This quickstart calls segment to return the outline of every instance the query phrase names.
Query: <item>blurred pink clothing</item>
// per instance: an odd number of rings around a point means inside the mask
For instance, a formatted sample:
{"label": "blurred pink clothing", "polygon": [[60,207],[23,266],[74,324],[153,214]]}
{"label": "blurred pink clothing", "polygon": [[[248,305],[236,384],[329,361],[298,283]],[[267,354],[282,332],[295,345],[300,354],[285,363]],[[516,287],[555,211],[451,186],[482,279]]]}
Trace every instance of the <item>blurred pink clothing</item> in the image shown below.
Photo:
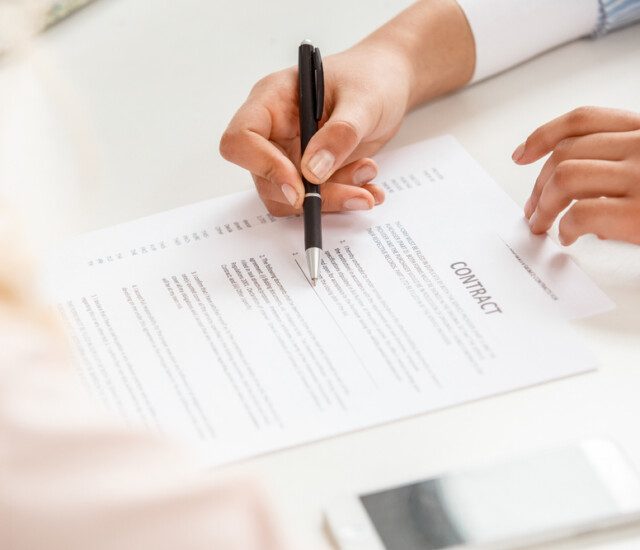
{"label": "blurred pink clothing", "polygon": [[93,406],[78,381],[68,357],[65,340],[44,306],[34,298],[35,288],[30,277],[31,267],[22,253],[7,212],[0,207],[0,547],[4,550],[245,550],[281,548],[268,511],[254,486],[241,482],[216,483],[213,474],[196,468],[195,463],[168,442],[150,434],[131,431]]}

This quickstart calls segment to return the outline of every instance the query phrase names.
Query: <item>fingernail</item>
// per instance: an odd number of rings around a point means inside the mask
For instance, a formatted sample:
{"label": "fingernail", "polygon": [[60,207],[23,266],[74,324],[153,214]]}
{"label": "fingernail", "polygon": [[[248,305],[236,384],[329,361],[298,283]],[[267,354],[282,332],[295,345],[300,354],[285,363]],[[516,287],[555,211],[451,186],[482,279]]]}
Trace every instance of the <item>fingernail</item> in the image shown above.
{"label": "fingernail", "polygon": [[297,202],[298,195],[295,189],[291,185],[287,184],[283,184],[281,188],[283,194],[292,207]]}
{"label": "fingernail", "polygon": [[562,236],[564,235],[560,234],[558,235],[560,243],[564,246],[567,246],[567,240]]}
{"label": "fingernail", "polygon": [[525,141],[524,143],[520,144],[513,153],[512,155],[512,159],[516,162],[518,162],[522,157],[525,151],[525,147],[526,143]]}
{"label": "fingernail", "polygon": [[529,220],[529,225],[532,231],[538,217],[538,214],[536,210],[531,216]]}
{"label": "fingernail", "polygon": [[369,210],[370,206],[369,202],[365,199],[361,198],[351,198],[344,202],[343,207],[344,210]]}
{"label": "fingernail", "polygon": [[524,208],[524,213],[526,218],[529,220],[532,214],[532,209],[531,207],[532,201],[530,196],[525,203]]}
{"label": "fingernail", "polygon": [[308,168],[319,181],[324,181],[329,175],[335,162],[335,158],[333,154],[328,151],[323,149],[315,153],[309,161],[307,165]]}
{"label": "fingernail", "polygon": [[365,165],[358,169],[354,174],[354,183],[357,185],[362,185],[370,182],[377,176],[377,171],[374,167],[369,165]]}

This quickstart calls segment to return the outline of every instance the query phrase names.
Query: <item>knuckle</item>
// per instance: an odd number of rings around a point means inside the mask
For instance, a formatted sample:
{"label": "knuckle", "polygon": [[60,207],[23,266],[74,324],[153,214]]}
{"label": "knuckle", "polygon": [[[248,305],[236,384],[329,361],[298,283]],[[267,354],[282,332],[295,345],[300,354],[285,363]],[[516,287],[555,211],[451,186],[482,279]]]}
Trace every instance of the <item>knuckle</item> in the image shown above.
{"label": "knuckle", "polygon": [[640,202],[634,205],[628,218],[631,225],[630,234],[634,236],[634,241],[636,244],[640,244]]}
{"label": "knuckle", "polygon": [[270,214],[276,217],[280,217],[279,214],[279,208],[274,205],[272,204],[274,203],[265,203],[266,208],[269,214]]}
{"label": "knuckle", "polygon": [[553,208],[552,209],[548,203],[547,197],[543,193],[537,205],[536,209],[538,212],[539,216],[545,219],[554,215]]}
{"label": "knuckle", "polygon": [[562,161],[558,163],[555,169],[553,178],[552,183],[559,188],[563,190],[570,185],[574,174],[575,169],[573,164],[569,161]]}
{"label": "knuckle", "polygon": [[228,128],[221,137],[219,145],[219,149],[220,155],[226,160],[231,161],[233,160],[239,138],[240,137],[238,132]]}
{"label": "knuckle", "polygon": [[346,120],[337,120],[331,122],[331,127],[335,140],[343,144],[355,145],[359,139],[359,135],[360,133],[357,127],[353,122]]}
{"label": "knuckle", "polygon": [[262,197],[267,199],[268,191],[267,187],[268,183],[264,178],[253,176],[253,177],[257,193]]}
{"label": "knuckle", "polygon": [[570,124],[576,126],[580,126],[587,122],[592,116],[594,112],[595,108],[591,106],[581,106],[572,110],[568,115],[567,119]]}
{"label": "knuckle", "polygon": [[545,131],[543,128],[539,128],[532,132],[528,137],[525,142],[525,149],[529,150],[534,147],[538,144],[545,144]]}
{"label": "knuckle", "polygon": [[567,222],[573,225],[578,226],[584,226],[588,222],[591,213],[590,208],[588,208],[584,202],[578,201],[569,211],[565,217],[568,218]]}
{"label": "knuckle", "polygon": [[269,187],[279,179],[280,174],[279,167],[275,162],[269,161],[264,168],[263,172],[260,176],[266,180],[265,184],[269,186]]}
{"label": "knuckle", "polygon": [[569,241],[572,234],[571,227],[571,220],[568,213],[560,219],[558,226],[558,232],[562,243]]}
{"label": "knuckle", "polygon": [[629,133],[631,145],[635,152],[640,153],[640,130],[636,130]]}
{"label": "knuckle", "polygon": [[548,150],[552,149],[554,144],[548,128],[543,126],[535,130],[529,137],[526,141],[526,150],[536,150],[541,149]]}
{"label": "knuckle", "polygon": [[251,93],[259,93],[264,90],[268,89],[271,87],[274,80],[274,74],[270,74],[261,78],[255,83],[251,89]]}
{"label": "knuckle", "polygon": [[565,157],[571,150],[575,142],[575,138],[571,137],[562,139],[558,142],[555,148],[554,152],[559,156]]}
{"label": "knuckle", "polygon": [[291,214],[291,208],[272,201],[263,201],[267,210],[272,216],[277,217],[283,217]]}
{"label": "knuckle", "polygon": [[285,90],[294,90],[297,83],[297,70],[290,67],[276,72],[271,73],[259,79],[252,87],[249,96],[258,96],[276,94]]}
{"label": "knuckle", "polygon": [[621,209],[622,215],[626,219],[636,227],[640,228],[640,199],[632,199],[626,201]]}

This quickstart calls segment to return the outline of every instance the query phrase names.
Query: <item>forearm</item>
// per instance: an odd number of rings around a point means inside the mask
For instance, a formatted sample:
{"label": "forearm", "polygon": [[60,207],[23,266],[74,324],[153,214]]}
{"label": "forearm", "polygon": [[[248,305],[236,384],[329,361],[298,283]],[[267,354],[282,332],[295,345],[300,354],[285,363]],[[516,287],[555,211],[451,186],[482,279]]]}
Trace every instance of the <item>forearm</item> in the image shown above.
{"label": "forearm", "polygon": [[474,81],[482,80],[560,45],[588,35],[602,34],[608,31],[640,20],[640,0],[630,0],[630,4],[623,9],[612,3],[602,5],[596,0],[541,0],[534,2],[527,0],[419,0],[355,46],[394,52],[410,83],[408,109]]}
{"label": "forearm", "polygon": [[364,39],[355,47],[382,48],[395,51],[400,62],[404,62],[407,76],[410,80],[410,93],[407,107],[410,109],[424,102],[463,86],[471,80],[475,65],[475,48],[473,35],[464,13],[455,0],[420,0],[402,12],[393,19]]}

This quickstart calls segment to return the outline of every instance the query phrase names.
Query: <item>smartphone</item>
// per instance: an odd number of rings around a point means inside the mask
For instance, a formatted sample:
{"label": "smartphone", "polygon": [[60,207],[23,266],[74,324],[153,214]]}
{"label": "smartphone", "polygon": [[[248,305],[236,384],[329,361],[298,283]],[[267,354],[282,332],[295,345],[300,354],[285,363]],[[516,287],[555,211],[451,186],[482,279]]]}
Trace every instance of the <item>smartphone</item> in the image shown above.
{"label": "smartphone", "polygon": [[556,541],[595,530],[624,524],[640,519],[640,477],[626,458],[612,442],[604,440],[587,440],[579,444],[547,451],[485,468],[449,474],[426,480],[340,499],[326,509],[326,519],[330,531],[341,550],[357,550],[509,549]]}

